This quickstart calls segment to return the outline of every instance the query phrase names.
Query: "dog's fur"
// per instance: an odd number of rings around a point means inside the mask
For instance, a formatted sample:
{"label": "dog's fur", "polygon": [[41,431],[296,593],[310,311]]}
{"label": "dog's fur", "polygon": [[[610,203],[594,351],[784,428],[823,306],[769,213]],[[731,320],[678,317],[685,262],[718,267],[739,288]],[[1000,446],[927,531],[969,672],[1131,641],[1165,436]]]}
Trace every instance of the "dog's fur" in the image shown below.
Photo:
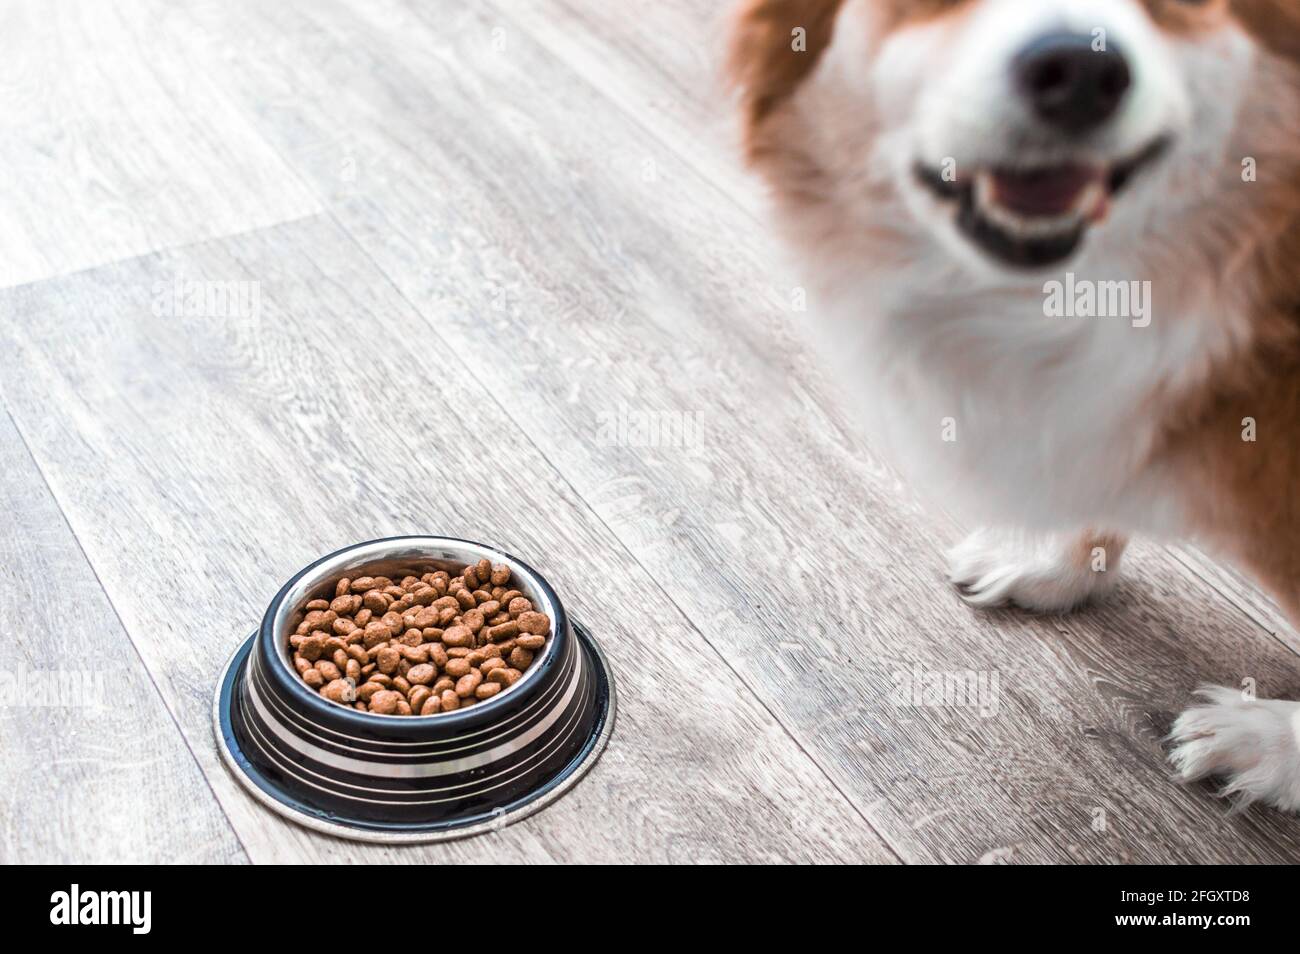
{"label": "dog's fur", "polygon": [[[1300,89],[1300,2],[1284,0],[745,0],[737,14],[730,69],[739,89],[746,156],[772,187],[778,224],[799,258],[825,342],[876,436],[900,465],[948,507],[994,529],[977,532],[952,553],[951,576],[974,604],[1011,602],[1040,611],[1067,610],[1109,586],[1127,533],[1193,537],[1210,543],[1252,572],[1300,624]],[[1134,65],[1134,84],[1115,121],[1088,143],[1089,157],[1116,162],[1158,140],[1167,148],[1136,175],[1067,261],[1031,272],[997,263],[956,230],[951,204],[919,183],[915,168],[955,159],[957,170],[1027,162],[1026,148],[1058,162],[1084,147],[1043,137],[1019,111],[1005,74],[1018,48],[1061,23],[1086,33],[1102,27]],[[1216,689],[1175,723],[1172,759],[1185,778],[1226,775],[1228,793],[1300,811],[1300,703],[1259,701]],[[1058,319],[1043,314],[1045,283],[1068,272],[1085,281],[1150,281],[1152,320],[1147,328],[1112,319]]]}

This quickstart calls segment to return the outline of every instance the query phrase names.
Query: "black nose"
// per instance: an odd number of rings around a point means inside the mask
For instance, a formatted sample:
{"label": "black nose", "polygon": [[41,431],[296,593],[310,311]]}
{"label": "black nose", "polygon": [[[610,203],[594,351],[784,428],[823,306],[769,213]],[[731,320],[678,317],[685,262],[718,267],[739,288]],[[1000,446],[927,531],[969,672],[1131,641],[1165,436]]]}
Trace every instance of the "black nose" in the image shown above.
{"label": "black nose", "polygon": [[1018,86],[1038,117],[1047,123],[1072,134],[1081,134],[1095,129],[1114,115],[1131,84],[1131,73],[1125,55],[1108,42],[1103,50],[1094,49],[1094,39],[1089,35],[1064,32],[1043,36],[1033,42],[1017,56],[1014,67]]}

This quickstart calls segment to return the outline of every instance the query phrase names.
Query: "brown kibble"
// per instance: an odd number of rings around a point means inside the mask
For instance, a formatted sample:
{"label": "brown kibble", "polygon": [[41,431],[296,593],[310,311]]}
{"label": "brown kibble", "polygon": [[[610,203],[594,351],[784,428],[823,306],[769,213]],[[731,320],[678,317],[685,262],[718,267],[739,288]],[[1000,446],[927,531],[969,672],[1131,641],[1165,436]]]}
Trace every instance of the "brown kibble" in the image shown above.
{"label": "brown kibble", "polygon": [[341,678],[342,674],[339,667],[329,660],[321,659],[316,664],[315,668],[325,681],[333,681]]}
{"label": "brown kibble", "polygon": [[474,644],[474,634],[469,628],[463,625],[456,625],[445,630],[441,641],[448,647],[466,647]]}
{"label": "brown kibble", "polygon": [[391,647],[386,647],[378,651],[377,661],[379,672],[390,675],[396,671],[401,657],[399,651]]}
{"label": "brown kibble", "polygon": [[550,633],[551,622],[548,616],[538,612],[528,611],[521,614],[516,621],[522,632],[540,635],[546,635]]}
{"label": "brown kibble", "polygon": [[364,630],[363,643],[367,649],[372,649],[379,644],[388,640],[392,635],[387,625],[379,621],[374,621],[367,624]]}
{"label": "brown kibble", "polygon": [[322,688],[321,693],[324,697],[335,703],[346,704],[354,702],[356,698],[356,691],[352,682],[341,678],[334,678]]}
{"label": "brown kibble", "polygon": [[443,570],[403,576],[400,584],[385,576],[342,578],[332,586],[333,596],[306,602],[303,617],[288,640],[295,669],[304,683],[332,702],[386,715],[427,715],[472,706],[511,687],[544,649],[553,625],[518,588],[508,588],[512,575],[508,566],[482,560],[468,566],[456,577]]}
{"label": "brown kibble", "polygon": [[494,642],[500,642],[506,639],[516,636],[520,631],[519,624],[515,621],[510,621],[488,628],[486,631],[487,638]]}
{"label": "brown kibble", "polygon": [[324,636],[318,635],[312,635],[302,640],[298,648],[298,652],[309,662],[314,662],[320,658],[324,653],[326,646],[326,640]]}
{"label": "brown kibble", "polygon": [[419,713],[424,703],[433,694],[427,685],[418,685],[413,687],[408,695],[408,699],[414,712]]}
{"label": "brown kibble", "polygon": [[473,694],[474,690],[478,688],[483,679],[482,674],[476,670],[471,670],[467,673],[458,679],[455,689],[457,695],[463,698]]}
{"label": "brown kibble", "polygon": [[516,669],[508,667],[500,667],[492,670],[488,675],[489,680],[500,684],[504,687],[510,686],[522,676],[522,672]]}
{"label": "brown kibble", "polygon": [[374,614],[381,615],[387,612],[390,601],[382,592],[373,589],[364,593],[363,602],[364,607],[370,610]]}

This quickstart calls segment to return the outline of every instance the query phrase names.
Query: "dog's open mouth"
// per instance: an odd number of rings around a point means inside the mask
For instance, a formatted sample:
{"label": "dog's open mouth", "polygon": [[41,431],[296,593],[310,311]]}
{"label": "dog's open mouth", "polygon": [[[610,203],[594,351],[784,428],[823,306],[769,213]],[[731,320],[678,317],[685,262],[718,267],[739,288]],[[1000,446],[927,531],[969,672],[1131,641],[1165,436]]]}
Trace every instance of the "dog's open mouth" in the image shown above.
{"label": "dog's open mouth", "polygon": [[969,240],[999,262],[1013,267],[1038,268],[1064,261],[1078,249],[1091,225],[1105,220],[1112,202],[1136,174],[1158,158],[1169,143],[1163,137],[1131,159],[1115,164],[1066,163],[1023,168],[985,168],[965,177],[947,178],[938,170],[919,163],[914,171],[923,185],[940,198],[958,203],[956,224]]}

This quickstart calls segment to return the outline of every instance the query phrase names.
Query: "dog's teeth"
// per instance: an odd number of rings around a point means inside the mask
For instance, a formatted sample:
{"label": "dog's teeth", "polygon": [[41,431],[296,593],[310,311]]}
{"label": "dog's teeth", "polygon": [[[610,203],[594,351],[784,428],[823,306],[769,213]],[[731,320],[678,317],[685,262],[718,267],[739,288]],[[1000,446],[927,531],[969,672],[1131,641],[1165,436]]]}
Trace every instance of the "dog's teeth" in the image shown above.
{"label": "dog's teeth", "polygon": [[1077,208],[1081,216],[1086,220],[1094,223],[1104,221],[1109,212],[1110,204],[1109,191],[1103,183],[1095,182],[1085,189],[1077,204]]}

